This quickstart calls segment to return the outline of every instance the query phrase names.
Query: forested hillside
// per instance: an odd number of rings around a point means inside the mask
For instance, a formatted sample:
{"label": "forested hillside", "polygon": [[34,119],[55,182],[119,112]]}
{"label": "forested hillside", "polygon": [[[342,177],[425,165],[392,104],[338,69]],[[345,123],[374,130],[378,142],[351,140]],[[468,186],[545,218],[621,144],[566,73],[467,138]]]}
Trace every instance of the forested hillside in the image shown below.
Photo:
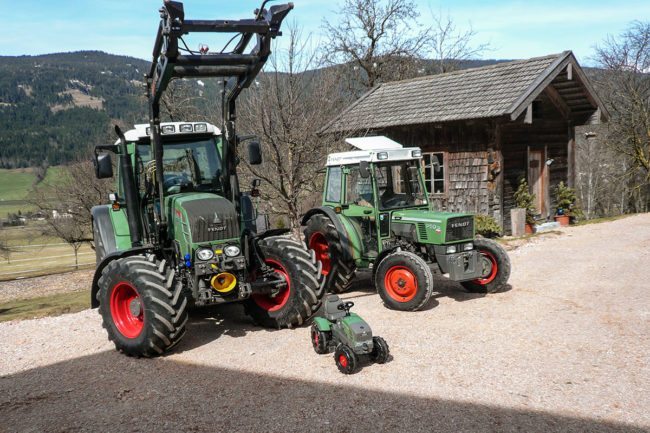
{"label": "forested hillside", "polygon": [[69,161],[95,143],[108,139],[109,126],[112,119],[118,119],[127,123],[146,120],[143,80],[143,75],[147,67],[147,62],[133,58],[111,55],[100,52],[78,52],[37,56],[0,57],[0,168],[9,168],[35,166],[43,164],[55,165]]}

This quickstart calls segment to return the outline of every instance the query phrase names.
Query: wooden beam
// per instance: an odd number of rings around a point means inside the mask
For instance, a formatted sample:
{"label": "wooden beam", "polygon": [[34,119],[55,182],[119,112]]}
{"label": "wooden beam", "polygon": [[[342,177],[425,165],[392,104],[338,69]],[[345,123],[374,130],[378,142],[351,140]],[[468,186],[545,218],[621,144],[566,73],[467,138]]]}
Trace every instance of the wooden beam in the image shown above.
{"label": "wooden beam", "polygon": [[570,62],[567,66],[567,78],[569,81],[573,80],[573,64],[571,63]]}
{"label": "wooden beam", "polygon": [[527,106],[524,120],[525,125],[526,124],[532,124],[533,118],[533,106],[532,102]]}
{"label": "wooden beam", "polygon": [[553,105],[557,108],[565,119],[569,118],[571,114],[571,110],[564,100],[558,92],[552,85],[548,85],[544,91]]}

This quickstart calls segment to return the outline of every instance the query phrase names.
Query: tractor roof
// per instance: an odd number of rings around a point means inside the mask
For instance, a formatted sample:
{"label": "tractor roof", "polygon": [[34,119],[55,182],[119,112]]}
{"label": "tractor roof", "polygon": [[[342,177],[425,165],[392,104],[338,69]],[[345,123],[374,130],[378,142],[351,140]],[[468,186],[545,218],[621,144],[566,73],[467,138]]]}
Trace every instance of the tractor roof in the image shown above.
{"label": "tractor roof", "polygon": [[[172,136],[195,135],[203,135],[208,134],[215,135],[221,135],[220,129],[210,123],[204,122],[164,122],[160,124],[161,126],[161,132],[163,136],[174,135]],[[125,133],[125,137],[128,142],[135,142],[149,138],[149,124],[136,124],[133,129],[130,130]]]}
{"label": "tractor roof", "polygon": [[347,143],[359,149],[354,151],[334,153],[328,155],[327,166],[349,165],[356,164],[362,161],[375,162],[385,162],[417,159],[421,158],[421,150],[417,147],[413,147],[405,148],[400,144],[384,136],[375,136],[373,137],[362,137],[350,138],[344,139]]}

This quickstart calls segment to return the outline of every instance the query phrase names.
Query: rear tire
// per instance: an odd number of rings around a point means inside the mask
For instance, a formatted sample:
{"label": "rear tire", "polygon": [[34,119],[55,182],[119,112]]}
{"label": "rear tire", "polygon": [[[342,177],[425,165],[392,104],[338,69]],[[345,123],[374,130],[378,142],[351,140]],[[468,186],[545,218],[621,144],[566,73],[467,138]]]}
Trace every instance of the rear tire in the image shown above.
{"label": "rear tire", "polygon": [[273,328],[279,328],[299,326],[309,319],[320,306],[324,292],[317,261],[312,253],[307,251],[301,243],[288,237],[272,236],[261,240],[259,245],[267,265],[271,266],[278,273],[288,280],[288,286],[274,297],[263,295],[253,295],[245,303],[246,313],[252,317],[255,322],[263,326]]}
{"label": "rear tire", "polygon": [[130,356],[147,357],[160,355],[174,346],[183,337],[188,316],[187,311],[187,300],[181,284],[176,284],[173,270],[169,269],[165,261],[158,261],[154,255],[137,255],[111,261],[104,269],[98,283],[99,288],[98,299],[100,303],[99,310],[103,320],[103,327],[107,330],[109,340],[113,342],[118,350]]}
{"label": "rear tire", "polygon": [[338,368],[342,373],[347,374],[354,374],[357,370],[358,364],[358,360],[356,354],[347,345],[343,344],[339,344],[336,349],[334,356],[335,361]]}
{"label": "rear tire", "polygon": [[407,251],[396,251],[383,258],[379,264],[375,276],[375,286],[385,305],[389,308],[402,311],[417,311],[427,304],[433,291],[433,278],[430,268],[424,260],[415,254]]}
{"label": "rear tire", "polygon": [[504,290],[510,275],[511,270],[511,266],[508,254],[498,243],[490,239],[478,238],[474,240],[475,247],[481,254],[480,262],[484,267],[484,273],[483,278],[470,281],[462,282],[463,287],[470,292],[477,293],[495,293]]}
{"label": "rear tire", "polygon": [[312,343],[314,349],[317,354],[326,354],[328,351],[328,336],[326,332],[320,330],[316,324],[314,323],[311,328],[310,332]]}
{"label": "rear tire", "polygon": [[377,336],[373,338],[373,349],[371,353],[371,358],[375,363],[382,364],[386,363],[388,359],[389,355],[389,347],[385,340],[381,337]]}
{"label": "rear tire", "polygon": [[309,218],[304,230],[305,241],[307,248],[315,251],[317,260],[320,260],[322,264],[322,274],[325,279],[325,287],[328,292],[335,293],[341,293],[347,290],[354,276],[355,266],[351,260],[345,260],[340,237],[337,229],[331,219],[324,215],[320,214],[315,214]]}

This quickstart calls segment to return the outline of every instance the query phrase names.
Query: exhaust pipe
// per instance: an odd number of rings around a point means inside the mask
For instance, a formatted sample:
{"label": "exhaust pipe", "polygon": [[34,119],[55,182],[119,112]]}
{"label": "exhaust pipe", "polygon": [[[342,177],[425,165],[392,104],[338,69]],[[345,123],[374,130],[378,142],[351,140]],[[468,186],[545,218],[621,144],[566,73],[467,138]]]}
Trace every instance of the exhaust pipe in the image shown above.
{"label": "exhaust pipe", "polygon": [[132,247],[142,246],[142,232],[140,211],[137,191],[137,187],[134,180],[133,169],[130,156],[128,155],[125,136],[117,124],[115,127],[115,131],[118,136],[120,143],[120,166],[122,182],[122,186],[124,191],[126,203],[126,211]]}

